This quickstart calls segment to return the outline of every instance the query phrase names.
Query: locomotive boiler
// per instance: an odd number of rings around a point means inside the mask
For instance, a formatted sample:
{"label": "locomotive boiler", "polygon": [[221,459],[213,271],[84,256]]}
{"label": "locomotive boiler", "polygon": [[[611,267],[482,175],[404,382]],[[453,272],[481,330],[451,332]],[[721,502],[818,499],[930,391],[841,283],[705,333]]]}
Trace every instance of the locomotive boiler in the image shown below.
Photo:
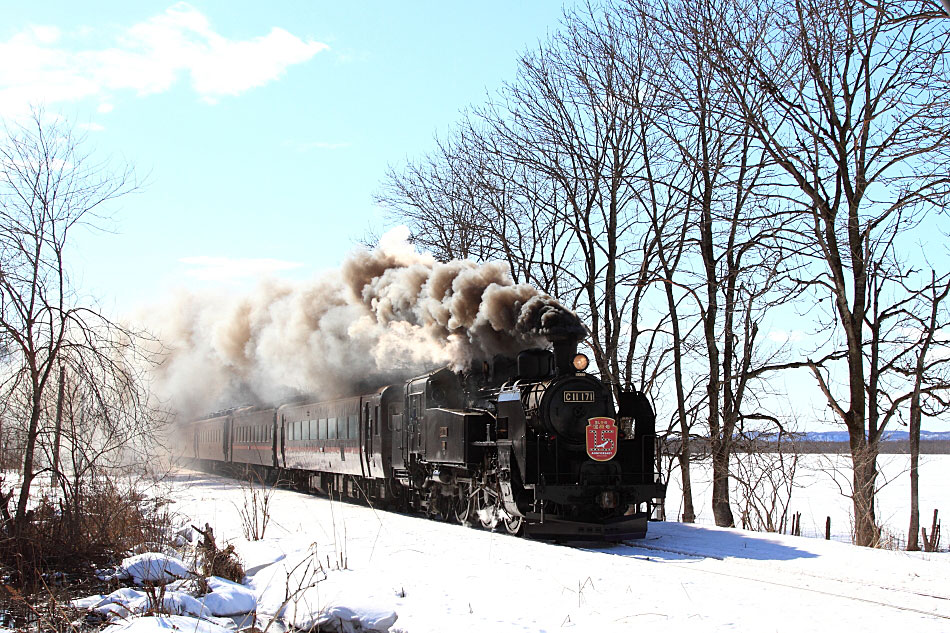
{"label": "locomotive boiler", "polygon": [[210,416],[192,423],[192,457],[205,467],[225,472],[252,471],[269,480],[289,482],[300,489],[366,501],[397,510],[422,512],[430,516],[551,540],[618,540],[643,537],[655,505],[666,495],[656,467],[655,415],[646,395],[635,391],[618,393],[587,371],[588,362],[573,337],[554,337],[553,349],[527,349],[514,356],[497,356],[460,372],[445,368],[367,394],[332,400],[287,403],[273,408],[245,407]]}

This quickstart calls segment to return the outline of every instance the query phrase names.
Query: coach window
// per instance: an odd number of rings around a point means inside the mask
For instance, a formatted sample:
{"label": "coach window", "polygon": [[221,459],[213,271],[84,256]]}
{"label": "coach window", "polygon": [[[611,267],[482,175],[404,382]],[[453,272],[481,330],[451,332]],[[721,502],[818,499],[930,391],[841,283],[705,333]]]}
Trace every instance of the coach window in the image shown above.
{"label": "coach window", "polygon": [[349,439],[358,439],[359,435],[358,430],[358,419],[356,415],[349,415],[348,418],[348,435]]}
{"label": "coach window", "polygon": [[337,419],[334,417],[330,417],[328,420],[328,439],[337,439]]}

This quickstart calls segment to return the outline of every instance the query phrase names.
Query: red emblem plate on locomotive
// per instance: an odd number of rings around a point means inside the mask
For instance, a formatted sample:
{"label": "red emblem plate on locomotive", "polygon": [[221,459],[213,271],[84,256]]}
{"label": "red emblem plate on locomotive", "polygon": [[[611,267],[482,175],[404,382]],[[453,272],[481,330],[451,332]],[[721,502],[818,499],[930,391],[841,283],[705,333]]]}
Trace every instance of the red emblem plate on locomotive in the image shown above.
{"label": "red emblem plate on locomotive", "polygon": [[588,456],[597,461],[607,461],[613,458],[617,453],[618,431],[614,419],[605,417],[589,418],[586,430],[586,449]]}

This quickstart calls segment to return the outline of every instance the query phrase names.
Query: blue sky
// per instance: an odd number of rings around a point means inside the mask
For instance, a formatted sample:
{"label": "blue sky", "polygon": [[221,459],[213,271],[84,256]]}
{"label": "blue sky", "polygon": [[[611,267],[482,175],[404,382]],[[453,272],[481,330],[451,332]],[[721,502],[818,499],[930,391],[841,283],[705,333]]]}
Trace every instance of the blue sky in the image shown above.
{"label": "blue sky", "polygon": [[369,228],[381,229],[384,218],[372,201],[387,169],[430,149],[434,133],[444,132],[466,107],[514,76],[517,56],[556,28],[563,5],[539,0],[532,2],[365,2],[361,3],[299,2],[269,3],[231,2],[62,2],[6,3],[0,28],[0,116],[12,122],[34,105],[43,105],[48,113],[66,116],[87,133],[87,144],[97,155],[131,163],[146,184],[114,206],[110,233],[82,234],[73,257],[73,276],[80,288],[119,313],[158,300],[176,286],[246,286],[257,271],[298,279],[335,266]]}

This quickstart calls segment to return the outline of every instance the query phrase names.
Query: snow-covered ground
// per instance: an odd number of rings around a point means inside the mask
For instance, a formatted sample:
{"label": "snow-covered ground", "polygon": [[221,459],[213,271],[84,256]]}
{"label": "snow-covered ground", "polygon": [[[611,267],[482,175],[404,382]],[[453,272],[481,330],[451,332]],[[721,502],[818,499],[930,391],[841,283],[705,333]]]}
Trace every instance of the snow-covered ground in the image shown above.
{"label": "snow-covered ground", "polygon": [[249,572],[245,585],[258,596],[258,626],[262,629],[283,604],[289,619],[305,625],[321,613],[357,614],[365,626],[385,627],[397,616],[390,630],[411,632],[580,631],[734,631],[908,630],[919,631],[950,631],[950,555],[862,549],[838,542],[671,523],[651,523],[647,539],[631,545],[562,547],[280,490],[274,492],[271,503],[272,518],[265,541],[249,542],[243,537],[239,511],[246,501],[239,483],[204,474],[185,472],[172,477],[170,492],[176,511],[198,525],[211,523],[220,542],[234,542]]}
{"label": "snow-covered ground", "polygon": [[[826,517],[831,517],[832,539],[851,542],[853,526],[850,494],[851,455],[823,454],[801,454],[788,513],[801,512],[802,535],[824,538]],[[878,460],[880,473],[875,503],[878,521],[885,531],[885,537],[890,536],[900,543],[906,541],[910,506],[909,455],[884,454]],[[950,476],[950,455],[921,455],[919,468],[920,482],[919,501],[921,525],[930,531],[933,509],[939,509],[942,524],[950,515],[950,488],[946,484]],[[711,505],[712,488],[711,466],[708,461],[695,461],[690,468],[694,507],[699,524],[713,524]],[[674,519],[682,514],[681,476],[678,467],[673,469],[668,483],[667,504],[667,517]],[[740,492],[733,486],[731,497],[737,522],[741,499]],[[945,548],[948,541],[945,533],[941,541]]]}

